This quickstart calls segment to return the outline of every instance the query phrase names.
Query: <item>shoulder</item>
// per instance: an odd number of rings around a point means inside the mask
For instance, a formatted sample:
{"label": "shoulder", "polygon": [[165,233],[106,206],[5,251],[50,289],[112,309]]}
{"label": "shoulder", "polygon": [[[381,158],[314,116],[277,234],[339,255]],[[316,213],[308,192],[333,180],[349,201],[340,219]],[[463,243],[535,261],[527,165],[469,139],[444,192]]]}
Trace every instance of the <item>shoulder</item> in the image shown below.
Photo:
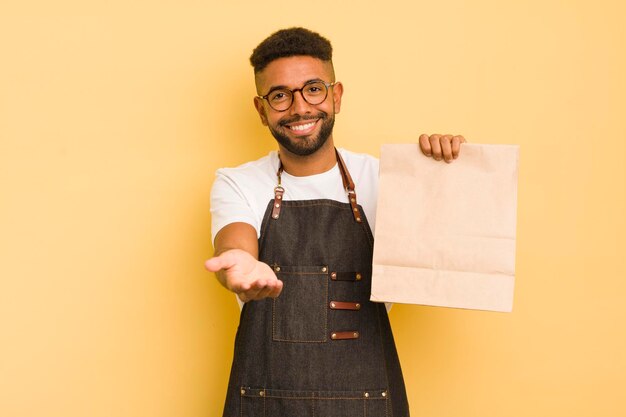
{"label": "shoulder", "polygon": [[255,207],[258,205],[264,206],[273,194],[273,190],[276,185],[276,172],[279,163],[277,152],[273,151],[264,157],[235,167],[221,168],[216,171],[216,176],[211,191],[212,204],[217,204],[220,200],[238,201],[251,207]]}
{"label": "shoulder", "polygon": [[272,151],[267,155],[257,160],[248,162],[238,166],[221,168],[216,171],[216,176],[213,188],[219,188],[227,184],[231,188],[235,189],[243,195],[256,195],[260,193],[264,196],[266,192],[271,192],[276,184],[276,174],[279,164],[278,156],[276,151]]}
{"label": "shoulder", "polygon": [[233,222],[243,222],[251,225],[256,229],[258,237],[264,212],[268,203],[273,196],[273,191],[276,184],[276,171],[278,167],[278,158],[275,151],[262,158],[235,167],[221,168],[216,171],[216,177],[211,190],[211,215],[213,239],[222,228]]}
{"label": "shoulder", "polygon": [[221,168],[216,171],[216,176],[219,177],[229,178],[233,180],[242,180],[246,179],[251,180],[262,180],[266,178],[270,178],[273,180],[277,171],[279,162],[276,150],[259,159],[245,163],[235,167],[227,167]]}

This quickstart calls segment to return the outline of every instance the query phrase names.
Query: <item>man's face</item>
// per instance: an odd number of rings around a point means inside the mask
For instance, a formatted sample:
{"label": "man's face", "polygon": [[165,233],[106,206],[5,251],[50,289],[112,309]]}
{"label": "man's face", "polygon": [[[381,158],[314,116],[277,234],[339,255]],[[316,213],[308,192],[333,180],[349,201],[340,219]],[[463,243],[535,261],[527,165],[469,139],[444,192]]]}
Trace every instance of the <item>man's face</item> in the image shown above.
{"label": "man's face", "polygon": [[[287,110],[280,112],[273,109],[264,98],[255,97],[255,106],[261,118],[262,123],[268,127],[275,138],[284,149],[294,154],[303,156],[312,154],[322,147],[332,135],[335,115],[340,110],[342,91],[342,85],[338,83],[328,88],[328,95],[322,103],[314,105],[307,103],[299,91],[293,94],[293,103]],[[262,71],[256,75],[256,83],[258,95],[264,95],[278,87],[292,89],[300,89],[307,83],[313,81],[322,81],[328,84],[334,81],[334,76],[332,64],[309,56],[293,56],[295,57],[281,58],[273,61]]]}

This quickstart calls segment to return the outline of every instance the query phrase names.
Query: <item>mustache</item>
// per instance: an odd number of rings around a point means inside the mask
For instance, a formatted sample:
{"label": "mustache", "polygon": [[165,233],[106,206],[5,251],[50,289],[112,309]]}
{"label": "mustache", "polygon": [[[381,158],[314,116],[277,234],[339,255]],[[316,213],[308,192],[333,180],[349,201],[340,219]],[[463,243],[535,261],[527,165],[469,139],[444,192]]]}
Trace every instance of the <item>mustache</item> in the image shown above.
{"label": "mustache", "polygon": [[297,115],[285,118],[279,122],[279,125],[284,126],[288,124],[294,123],[302,121],[313,120],[318,119],[323,120],[327,118],[328,114],[324,112],[319,112],[315,115],[307,115],[301,116]]}

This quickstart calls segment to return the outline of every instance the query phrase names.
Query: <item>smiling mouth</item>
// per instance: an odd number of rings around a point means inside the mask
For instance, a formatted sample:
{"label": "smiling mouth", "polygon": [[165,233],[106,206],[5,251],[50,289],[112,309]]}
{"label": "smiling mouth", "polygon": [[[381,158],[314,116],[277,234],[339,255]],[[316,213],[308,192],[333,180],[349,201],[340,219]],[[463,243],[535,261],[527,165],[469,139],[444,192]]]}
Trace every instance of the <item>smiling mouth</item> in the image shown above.
{"label": "smiling mouth", "polygon": [[315,121],[303,124],[288,126],[287,126],[290,130],[298,132],[300,131],[304,131],[313,127],[317,122],[317,120]]}

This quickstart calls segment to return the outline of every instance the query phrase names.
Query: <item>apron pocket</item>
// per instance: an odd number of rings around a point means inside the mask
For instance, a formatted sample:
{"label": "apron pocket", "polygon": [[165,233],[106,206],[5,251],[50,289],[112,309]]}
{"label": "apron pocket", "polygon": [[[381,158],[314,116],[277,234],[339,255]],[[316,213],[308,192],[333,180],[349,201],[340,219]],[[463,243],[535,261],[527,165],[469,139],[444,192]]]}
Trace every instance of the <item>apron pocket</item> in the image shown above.
{"label": "apron pocket", "polygon": [[245,417],[329,417],[387,417],[389,404],[387,392],[383,390],[359,391],[302,391],[263,389],[259,389],[244,387],[241,391],[241,415]]}
{"label": "apron pocket", "polygon": [[273,299],[272,335],[273,341],[298,342],[306,343],[327,341],[328,268],[324,266],[293,266],[273,265],[274,270],[278,278],[283,281],[283,288],[279,297]]}

